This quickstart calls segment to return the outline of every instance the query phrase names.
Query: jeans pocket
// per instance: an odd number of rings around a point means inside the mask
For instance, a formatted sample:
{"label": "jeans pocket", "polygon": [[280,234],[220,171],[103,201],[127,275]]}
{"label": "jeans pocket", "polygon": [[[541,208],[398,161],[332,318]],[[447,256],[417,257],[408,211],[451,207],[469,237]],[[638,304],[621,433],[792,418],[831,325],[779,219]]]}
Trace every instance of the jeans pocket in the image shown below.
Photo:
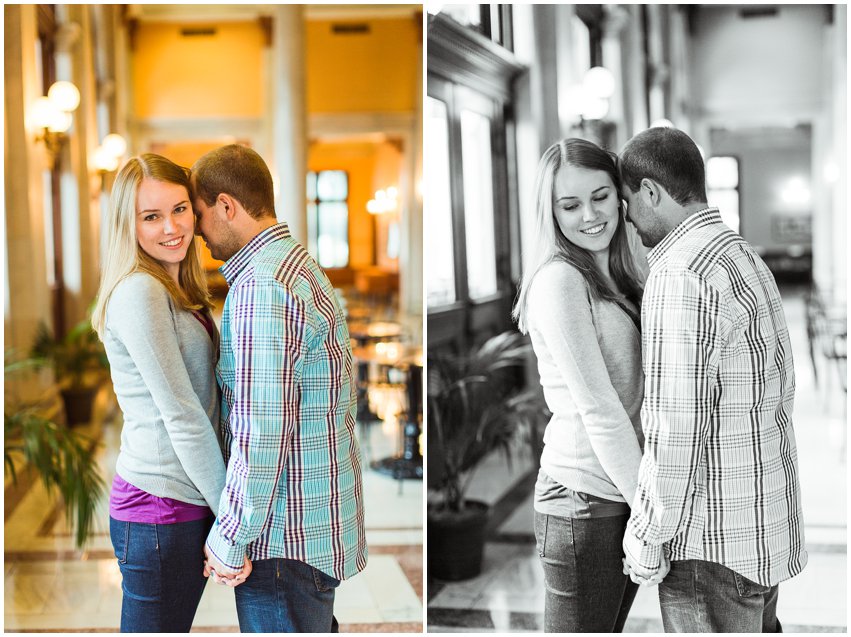
{"label": "jeans pocket", "polygon": [[337,579],[315,568],[311,567],[313,571],[315,587],[318,592],[326,592],[337,588],[340,584],[340,580]]}
{"label": "jeans pocket", "polygon": [[535,511],[534,514],[534,531],[536,542],[536,547],[539,557],[543,558],[545,555],[545,547],[549,516],[545,514]]}
{"label": "jeans pocket", "polygon": [[110,534],[115,556],[120,564],[126,564],[127,560],[130,534],[130,522],[120,521],[110,518]]}
{"label": "jeans pocket", "polygon": [[735,581],[738,593],[740,597],[750,597],[767,594],[771,588],[770,586],[766,586],[755,582],[734,571]]}

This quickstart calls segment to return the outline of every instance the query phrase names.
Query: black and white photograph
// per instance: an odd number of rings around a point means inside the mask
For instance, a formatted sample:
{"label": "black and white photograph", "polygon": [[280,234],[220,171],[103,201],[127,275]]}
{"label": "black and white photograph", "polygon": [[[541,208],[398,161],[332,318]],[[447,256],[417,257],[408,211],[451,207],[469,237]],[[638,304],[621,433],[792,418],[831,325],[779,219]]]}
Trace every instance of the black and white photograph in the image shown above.
{"label": "black and white photograph", "polygon": [[425,184],[427,591],[427,632],[847,632],[847,578],[847,9],[846,5],[730,4],[572,4],[460,5],[428,3],[426,7]]}

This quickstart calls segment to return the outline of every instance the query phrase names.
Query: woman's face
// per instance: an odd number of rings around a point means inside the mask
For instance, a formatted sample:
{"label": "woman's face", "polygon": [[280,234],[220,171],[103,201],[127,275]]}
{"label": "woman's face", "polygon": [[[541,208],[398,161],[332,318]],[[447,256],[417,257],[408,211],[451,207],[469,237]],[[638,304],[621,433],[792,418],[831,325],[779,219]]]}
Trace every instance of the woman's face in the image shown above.
{"label": "woman's face", "polygon": [[194,233],[194,217],[187,190],[181,185],[145,178],[141,183],[137,193],[136,206],[136,232],[138,242],[143,251],[160,263],[176,281],[180,263],[185,257],[189,248],[192,244]]}
{"label": "woman's face", "polygon": [[556,171],[553,187],[553,210],[559,227],[566,238],[574,244],[592,252],[607,251],[619,222],[619,195],[608,173],[602,170],[593,170],[572,166],[563,166]]}

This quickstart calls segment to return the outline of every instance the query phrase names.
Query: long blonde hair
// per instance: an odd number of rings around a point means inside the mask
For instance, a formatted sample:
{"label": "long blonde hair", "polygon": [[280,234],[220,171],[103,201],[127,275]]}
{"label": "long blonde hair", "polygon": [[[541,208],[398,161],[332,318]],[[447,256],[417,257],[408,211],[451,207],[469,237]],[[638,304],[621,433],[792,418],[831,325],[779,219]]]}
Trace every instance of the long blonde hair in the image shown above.
{"label": "long blonde hair", "polygon": [[[618,198],[620,198],[620,177],[617,170],[616,156],[591,142],[580,138],[568,138],[555,143],[546,150],[538,164],[535,189],[536,199],[535,240],[530,262],[526,264],[512,316],[523,334],[528,332],[527,307],[527,298],[534,277],[543,266],[554,260],[564,261],[574,266],[582,273],[593,295],[597,298],[615,301],[617,297],[606,284],[590,252],[569,241],[560,230],[553,209],[553,185],[557,171],[563,166],[572,166],[594,170],[602,170],[610,176]],[[639,306],[643,292],[640,276],[629,243],[621,206],[619,208],[620,218],[609,248],[609,263],[612,279],[630,301]]]}
{"label": "long blonde hair", "polygon": [[112,292],[125,277],[136,272],[148,273],[164,285],[176,305],[186,310],[212,309],[212,304],[207,287],[206,279],[201,267],[198,245],[194,238],[179,268],[179,288],[160,263],[148,255],[139,245],[136,234],[136,201],[139,188],[144,178],[184,186],[190,194],[190,181],[189,170],[160,155],[147,153],[128,160],[117,176],[110,195],[106,228],[107,236],[107,246],[97,300],[92,315],[92,326],[103,341],[107,306]]}

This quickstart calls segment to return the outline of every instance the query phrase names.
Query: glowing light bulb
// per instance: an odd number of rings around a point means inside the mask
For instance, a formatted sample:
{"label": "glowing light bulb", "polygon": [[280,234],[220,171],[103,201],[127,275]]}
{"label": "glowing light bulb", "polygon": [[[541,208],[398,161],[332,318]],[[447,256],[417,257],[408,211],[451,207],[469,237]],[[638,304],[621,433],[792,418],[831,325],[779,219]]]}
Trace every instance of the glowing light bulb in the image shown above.
{"label": "glowing light bulb", "polygon": [[603,67],[598,66],[590,68],[584,75],[583,85],[592,96],[599,98],[609,98],[614,94],[615,88],[615,79],[611,71]]}
{"label": "glowing light bulb", "polygon": [[123,156],[127,149],[127,143],[121,135],[113,133],[105,137],[102,143],[102,148],[107,152],[117,158]]}
{"label": "glowing light bulb", "polygon": [[61,110],[67,112],[73,111],[79,106],[80,100],[80,93],[76,86],[72,83],[67,81],[57,81],[52,85],[48,91],[47,97]]}

